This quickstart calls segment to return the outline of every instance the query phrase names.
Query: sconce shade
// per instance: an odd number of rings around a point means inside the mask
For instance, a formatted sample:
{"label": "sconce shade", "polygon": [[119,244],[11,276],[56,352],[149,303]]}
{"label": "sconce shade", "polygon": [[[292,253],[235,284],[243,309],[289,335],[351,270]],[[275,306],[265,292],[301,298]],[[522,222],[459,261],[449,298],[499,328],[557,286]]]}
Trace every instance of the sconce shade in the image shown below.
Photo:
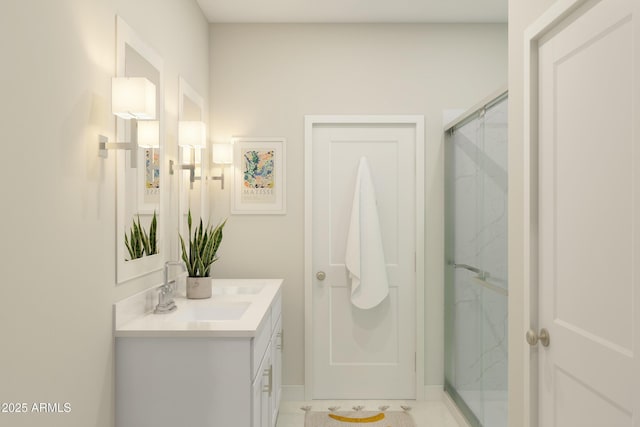
{"label": "sconce shade", "polygon": [[114,77],[112,80],[112,113],[117,116],[124,119],[156,120],[156,89],[154,84],[144,77]]}
{"label": "sconce shade", "polygon": [[138,146],[142,147],[151,148],[159,148],[160,144],[159,139],[160,134],[159,131],[159,121],[145,120],[147,121],[138,121],[137,125],[138,139]]}
{"label": "sconce shade", "polygon": [[200,121],[180,121],[179,124],[178,137],[179,145],[183,147],[206,148],[206,128],[204,123]]}
{"label": "sconce shade", "polygon": [[[182,153],[182,164],[190,164],[192,163],[196,165],[202,165],[202,151],[199,149],[195,149],[189,146],[181,147]],[[191,156],[193,152],[193,157]]]}
{"label": "sconce shade", "polygon": [[182,158],[181,157],[182,161],[183,164],[190,163],[191,161],[191,156],[192,148],[188,146],[181,146]]}
{"label": "sconce shade", "polygon": [[219,144],[213,144],[212,149],[212,162],[215,164],[233,164],[233,144],[221,143]]}

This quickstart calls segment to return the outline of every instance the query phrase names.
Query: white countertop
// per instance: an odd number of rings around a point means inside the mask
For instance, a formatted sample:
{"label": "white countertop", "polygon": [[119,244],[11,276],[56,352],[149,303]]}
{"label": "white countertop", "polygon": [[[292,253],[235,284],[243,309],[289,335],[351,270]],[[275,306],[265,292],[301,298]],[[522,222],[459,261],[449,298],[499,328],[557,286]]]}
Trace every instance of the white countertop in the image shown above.
{"label": "white countertop", "polygon": [[[128,298],[114,305],[114,337],[255,337],[273,302],[279,294],[283,279],[213,279],[213,298],[197,300],[186,299],[184,293],[178,293],[175,299],[177,310],[168,314],[154,314],[150,309],[157,301],[157,297],[152,304],[153,293],[157,294],[157,288]],[[208,309],[215,306],[236,306],[249,303],[244,313],[237,320],[196,320],[190,319],[189,313],[199,309]],[[233,293],[234,289],[240,287],[261,287],[260,291],[254,294],[246,293]]]}

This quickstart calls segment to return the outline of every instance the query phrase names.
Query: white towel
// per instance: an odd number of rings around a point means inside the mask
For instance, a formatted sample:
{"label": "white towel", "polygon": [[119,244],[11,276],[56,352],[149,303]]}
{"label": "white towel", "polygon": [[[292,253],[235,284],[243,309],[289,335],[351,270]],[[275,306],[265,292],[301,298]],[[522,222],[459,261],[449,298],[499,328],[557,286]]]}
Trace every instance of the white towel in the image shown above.
{"label": "white towel", "polygon": [[387,297],[389,290],[383,247],[375,194],[367,159],[362,157],[359,164],[347,241],[345,263],[352,284],[351,293],[351,303],[355,306],[362,309],[369,309],[378,305]]}

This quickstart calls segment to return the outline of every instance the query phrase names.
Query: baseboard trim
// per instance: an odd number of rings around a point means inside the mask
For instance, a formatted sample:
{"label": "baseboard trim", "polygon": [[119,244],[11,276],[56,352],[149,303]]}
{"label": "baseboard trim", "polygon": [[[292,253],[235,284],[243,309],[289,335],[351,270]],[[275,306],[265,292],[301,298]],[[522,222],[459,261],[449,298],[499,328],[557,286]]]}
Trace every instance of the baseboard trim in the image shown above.
{"label": "baseboard trim", "polygon": [[299,401],[305,401],[305,389],[304,385],[282,385],[282,401],[292,401],[294,402]]}
{"label": "baseboard trim", "polygon": [[[282,385],[282,401],[305,401],[305,392],[304,385]],[[424,396],[423,400],[428,401],[442,401],[445,394],[443,385],[424,385]]]}
{"label": "baseboard trim", "polygon": [[471,427],[464,416],[461,412],[458,407],[447,392],[442,392],[442,400],[449,410],[453,417],[459,425],[461,427]]}

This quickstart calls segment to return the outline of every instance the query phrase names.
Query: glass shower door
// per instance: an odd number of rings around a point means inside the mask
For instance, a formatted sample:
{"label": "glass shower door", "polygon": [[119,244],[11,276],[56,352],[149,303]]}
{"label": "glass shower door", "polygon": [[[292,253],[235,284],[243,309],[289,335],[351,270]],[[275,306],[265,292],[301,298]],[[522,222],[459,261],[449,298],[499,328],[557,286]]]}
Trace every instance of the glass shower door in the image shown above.
{"label": "glass shower door", "polygon": [[506,404],[507,400],[507,167],[507,98],[497,100],[457,127],[448,135],[446,144],[447,174],[446,250],[445,333],[445,388],[473,426],[507,427]]}

